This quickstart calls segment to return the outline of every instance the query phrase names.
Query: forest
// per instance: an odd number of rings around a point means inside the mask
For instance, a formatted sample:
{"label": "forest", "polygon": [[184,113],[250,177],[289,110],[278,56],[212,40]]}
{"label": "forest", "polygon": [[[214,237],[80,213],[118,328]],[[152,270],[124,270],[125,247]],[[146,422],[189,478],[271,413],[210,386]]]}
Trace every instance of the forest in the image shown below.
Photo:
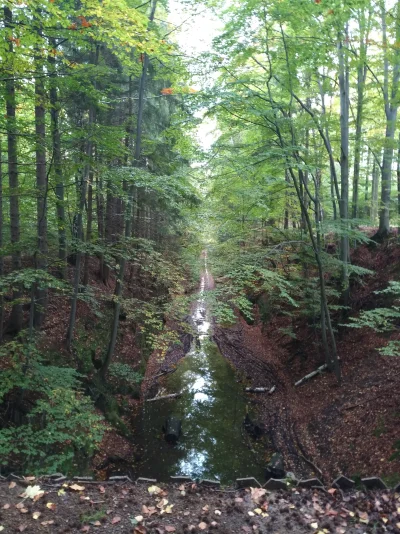
{"label": "forest", "polygon": [[[342,474],[360,488],[365,477],[377,476],[385,489],[400,483],[400,167],[400,0],[35,0],[5,0],[0,11],[0,357],[0,477],[91,476],[100,480],[122,475],[167,481],[170,476],[215,479],[228,486],[238,477],[293,479],[316,477],[325,484]],[[134,532],[153,532],[139,526]]]}

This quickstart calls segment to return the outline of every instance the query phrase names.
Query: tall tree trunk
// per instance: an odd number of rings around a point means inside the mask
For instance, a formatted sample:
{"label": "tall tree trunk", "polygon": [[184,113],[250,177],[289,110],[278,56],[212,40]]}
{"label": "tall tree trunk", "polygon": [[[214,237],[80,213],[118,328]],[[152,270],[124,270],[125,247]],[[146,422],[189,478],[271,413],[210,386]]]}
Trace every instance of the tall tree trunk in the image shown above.
{"label": "tall tree trunk", "polygon": [[[2,142],[2,138],[0,135],[0,250],[3,246],[3,157]],[[3,340],[4,318],[4,298],[2,294],[0,296],[0,344]],[[0,254],[0,278],[4,273],[4,258],[2,254]]]}
{"label": "tall tree trunk", "polygon": [[[386,13],[386,8],[383,1],[381,5],[382,17],[382,27],[384,58],[384,85],[383,89],[384,95],[386,122],[386,127],[385,142],[381,172],[382,181],[381,190],[381,206],[379,221],[379,228],[374,238],[378,240],[382,240],[388,236],[390,232],[390,209],[392,163],[394,150],[393,144],[396,128],[396,124],[398,108],[398,91],[400,76],[400,50],[398,46],[394,46],[394,56],[393,73],[391,90],[389,96],[389,66]],[[396,19],[395,23],[396,31],[396,43],[400,43],[400,0],[398,0],[396,10]]]}
{"label": "tall tree trunk", "polygon": [[342,228],[340,243],[340,258],[342,262],[342,293],[343,303],[347,305],[349,294],[348,265],[349,255],[349,240],[347,231],[348,219],[349,179],[349,76],[348,59],[346,47],[344,43],[348,43],[348,28],[346,27],[344,39],[342,35],[339,40],[339,77],[340,99],[340,123],[341,145],[341,155],[340,159],[341,175],[340,215]]}
{"label": "tall tree trunk", "polygon": [[369,36],[370,23],[372,12],[371,8],[369,13],[368,24],[366,21],[365,10],[361,7],[359,20],[360,50],[359,64],[357,68],[357,100],[356,123],[354,157],[353,187],[352,206],[352,218],[355,219],[358,217],[360,168],[361,157],[362,153],[362,133],[365,87],[367,71],[366,59],[367,49],[367,44]]}
{"label": "tall tree trunk", "polygon": [[398,143],[397,164],[397,215],[398,219],[397,223],[398,233],[398,239],[400,236],[400,135],[399,133]]}
{"label": "tall tree trunk", "polygon": [[376,224],[378,216],[378,209],[379,187],[379,168],[375,158],[374,157],[372,172],[372,181],[371,204],[371,222],[373,226]]}
{"label": "tall tree trunk", "polygon": [[[64,194],[64,182],[61,149],[61,140],[59,122],[59,115],[60,105],[58,95],[56,60],[53,54],[48,57],[50,76],[50,88],[49,92],[50,104],[50,122],[52,138],[52,153],[55,181],[56,209],[58,236],[58,271],[61,278],[66,280],[67,258],[66,225]],[[57,45],[55,39],[51,37],[50,42],[53,50],[56,50]]]}
{"label": "tall tree trunk", "polygon": [[[90,243],[92,240],[93,213],[93,169],[91,169],[89,176],[88,184],[87,207],[87,216],[86,239],[86,243]],[[83,282],[83,286],[87,287],[89,280],[89,266],[90,256],[89,252],[85,253],[84,271]]]}
{"label": "tall tree trunk", "polygon": [[[86,162],[83,168],[82,178],[76,223],[77,227],[77,245],[75,269],[73,285],[73,294],[71,298],[71,303],[69,324],[67,334],[67,346],[69,350],[71,349],[76,320],[77,303],[79,291],[81,269],[82,253],[79,247],[83,239],[83,213],[85,205],[88,183],[90,175],[92,162],[93,138],[93,130],[95,123],[95,116],[96,112],[94,102],[89,106],[88,131],[88,137],[86,142],[85,157]],[[94,61],[94,65],[97,66],[99,57],[100,46],[96,45]]]}
{"label": "tall tree trunk", "polygon": [[[43,67],[41,59],[37,55],[36,62],[35,93],[35,132],[36,136],[35,140],[36,164],[37,209],[37,222],[38,252],[36,258],[36,268],[46,271],[47,267],[48,242],[47,244],[47,197],[48,189],[46,165],[46,142],[45,119],[45,93],[43,79]],[[34,324],[35,328],[40,328],[44,320],[47,304],[48,290],[37,288],[35,298]]]}
{"label": "tall tree trunk", "polygon": [[[114,314],[109,345],[103,364],[100,371],[100,376],[104,379],[114,354],[118,331],[123,285],[125,273],[126,258],[122,255],[119,261],[120,267],[115,289],[114,294]],[[135,142],[134,163],[136,167],[140,166],[142,140],[143,115],[145,103],[145,98],[146,84],[149,62],[149,56],[144,54],[142,73],[140,80],[138,100],[138,107]],[[134,194],[134,187],[131,183],[129,187],[126,209],[125,238],[129,239],[131,235],[132,211],[132,206]],[[152,0],[151,10],[148,22],[153,23],[158,0]]]}
{"label": "tall tree trunk", "polygon": [[[4,7],[4,17],[5,27],[9,30],[8,49],[8,68],[9,74],[5,83],[6,105],[6,118],[8,162],[8,170],[10,194],[10,228],[12,251],[12,268],[16,271],[21,269],[20,232],[19,189],[17,140],[16,131],[16,102],[14,72],[13,45],[12,37],[13,19],[12,12],[8,7]],[[22,305],[20,301],[22,294],[20,287],[13,290],[13,300],[14,302],[6,330],[12,333],[20,332],[22,326],[23,318]]]}

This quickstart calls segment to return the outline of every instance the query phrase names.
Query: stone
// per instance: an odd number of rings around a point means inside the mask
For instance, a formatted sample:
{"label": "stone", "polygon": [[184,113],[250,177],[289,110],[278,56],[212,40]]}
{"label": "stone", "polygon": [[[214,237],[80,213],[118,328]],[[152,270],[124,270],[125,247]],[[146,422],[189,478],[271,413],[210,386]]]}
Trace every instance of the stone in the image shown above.
{"label": "stone", "polygon": [[153,484],[157,482],[157,480],[155,479],[147,478],[143,477],[139,477],[136,481],[136,483],[144,483]]}
{"label": "stone", "polygon": [[355,481],[346,477],[342,475],[341,475],[335,479],[332,484],[332,487],[335,488],[343,490],[349,490],[355,487]]}
{"label": "stone", "polygon": [[361,478],[361,483],[364,485],[367,490],[388,489],[386,485],[382,480],[381,478],[377,477],[369,477],[365,478]]}
{"label": "stone", "polygon": [[270,461],[267,465],[266,470],[266,479],[272,478],[276,479],[280,479],[285,478],[286,473],[285,473],[283,457],[279,452],[273,454]]}
{"label": "stone", "polygon": [[248,477],[246,478],[240,478],[236,479],[236,486],[237,488],[256,487],[261,487],[261,484],[253,477]]}
{"label": "stone", "polygon": [[203,486],[214,487],[220,487],[220,481],[216,480],[202,479],[201,481],[200,479],[199,485]]}
{"label": "stone", "polygon": [[175,444],[181,436],[182,428],[181,420],[175,416],[172,415],[167,418],[163,426],[162,431],[163,429],[165,439],[167,442]]}
{"label": "stone", "polygon": [[192,478],[189,476],[182,475],[179,475],[175,476],[170,476],[171,483],[172,482],[181,483],[190,482],[194,482]]}
{"label": "stone", "polygon": [[263,488],[269,490],[287,490],[287,484],[284,480],[280,479],[275,479],[271,478],[264,484]]}
{"label": "stone", "polygon": [[300,480],[297,485],[299,487],[307,488],[318,487],[324,487],[324,485],[319,479],[315,477],[315,478]]}

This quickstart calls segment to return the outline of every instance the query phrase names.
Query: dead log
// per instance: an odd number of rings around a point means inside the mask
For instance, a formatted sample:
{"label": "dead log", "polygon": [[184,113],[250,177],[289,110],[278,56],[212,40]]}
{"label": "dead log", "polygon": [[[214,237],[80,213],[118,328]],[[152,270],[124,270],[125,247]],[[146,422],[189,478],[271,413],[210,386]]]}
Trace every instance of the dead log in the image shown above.
{"label": "dead log", "polygon": [[318,374],[319,374],[328,368],[328,366],[329,365],[325,364],[321,366],[316,370],[303,377],[303,378],[296,382],[295,385],[297,387]]}
{"label": "dead log", "polygon": [[165,395],[160,396],[145,400],[147,401],[145,402],[152,402],[160,400],[164,400],[168,399],[177,398],[181,396],[183,394],[180,392],[178,393],[176,393]]}
{"label": "dead log", "polygon": [[261,387],[257,387],[253,388],[249,387],[245,388],[245,391],[251,393],[261,393],[268,392],[266,393],[271,394],[275,391],[276,387],[276,386],[271,387],[273,388]]}

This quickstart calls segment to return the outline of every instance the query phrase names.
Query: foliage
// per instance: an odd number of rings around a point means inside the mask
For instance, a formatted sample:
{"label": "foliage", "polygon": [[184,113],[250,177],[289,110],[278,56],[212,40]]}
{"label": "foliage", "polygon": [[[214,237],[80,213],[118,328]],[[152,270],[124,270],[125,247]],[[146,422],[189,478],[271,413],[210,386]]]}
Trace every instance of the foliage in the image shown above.
{"label": "foliage", "polygon": [[[0,352],[0,360],[11,359],[10,366],[3,373],[4,379],[1,383],[0,396],[3,402],[19,399],[16,404],[15,415],[19,410],[21,415],[14,419],[7,419],[7,411],[1,411],[2,427],[0,431],[0,452],[3,465],[14,462],[22,457],[25,468],[36,473],[52,472],[69,468],[77,451],[85,455],[91,455],[100,442],[105,428],[102,418],[96,413],[92,402],[81,390],[81,376],[73,368],[48,365],[44,364],[45,356],[38,351],[37,345],[16,340],[2,346]],[[22,416],[23,424],[19,421]]]}

